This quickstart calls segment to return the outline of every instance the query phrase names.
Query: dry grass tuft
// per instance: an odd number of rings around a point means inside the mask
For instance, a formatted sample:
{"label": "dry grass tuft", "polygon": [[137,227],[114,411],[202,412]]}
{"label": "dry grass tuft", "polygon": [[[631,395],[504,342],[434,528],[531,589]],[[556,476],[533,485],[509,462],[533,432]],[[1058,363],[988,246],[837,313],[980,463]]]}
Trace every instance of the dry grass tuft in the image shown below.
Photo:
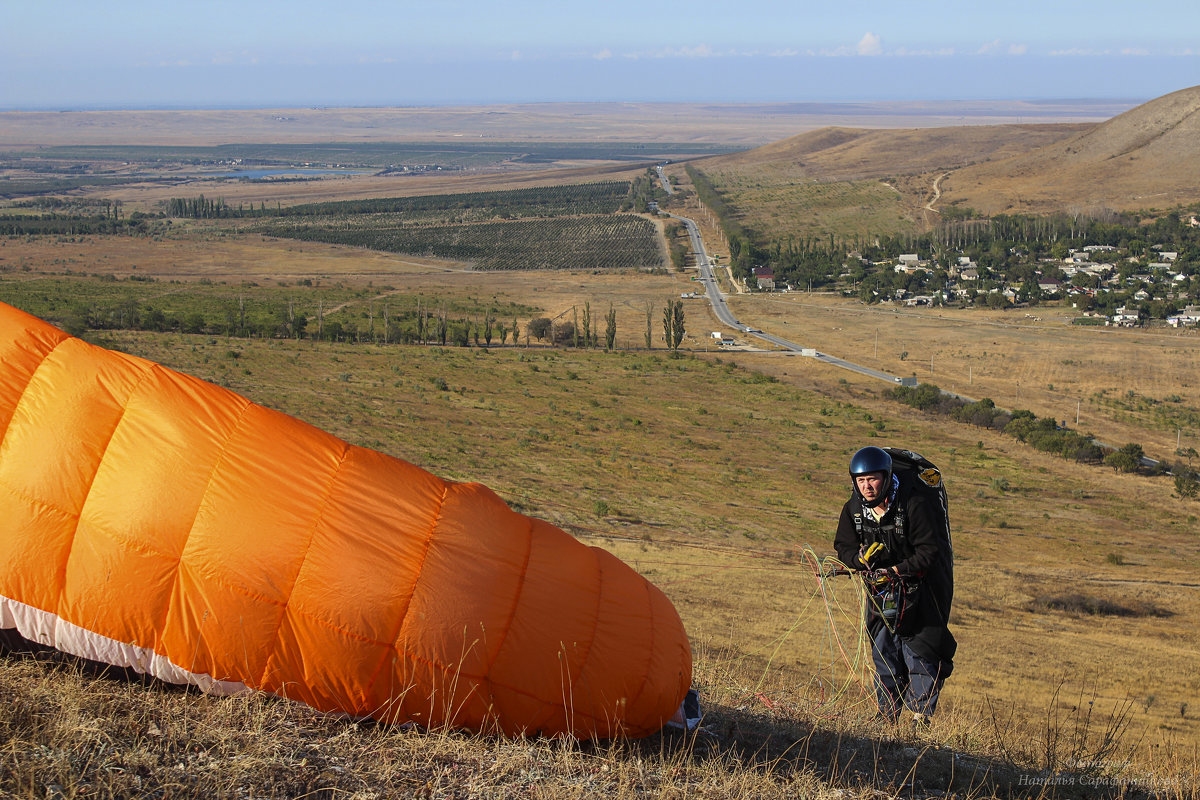
{"label": "dry grass tuft", "polygon": [[783,682],[749,695],[741,688],[755,676],[718,662],[699,661],[697,675],[707,700],[704,728],[698,735],[667,731],[638,741],[577,742],[568,740],[515,739],[389,726],[330,717],[290,702],[255,693],[219,699],[150,682],[146,685],[104,677],[70,659],[44,654],[0,658],[0,694],[7,699],[0,714],[0,796],[19,798],[67,797],[360,798],[636,798],[843,798],[960,796],[969,797],[1042,796],[1149,796],[1151,787],[1169,797],[1195,796],[1195,760],[1179,749],[1164,750],[1156,771],[1130,766],[1129,705],[1101,712],[1102,700],[1084,694],[1072,703],[1055,701],[1039,720],[1026,720],[988,700],[989,716],[957,713],[939,717],[928,732],[880,726],[857,704],[826,709],[819,717],[785,700],[803,689]]}

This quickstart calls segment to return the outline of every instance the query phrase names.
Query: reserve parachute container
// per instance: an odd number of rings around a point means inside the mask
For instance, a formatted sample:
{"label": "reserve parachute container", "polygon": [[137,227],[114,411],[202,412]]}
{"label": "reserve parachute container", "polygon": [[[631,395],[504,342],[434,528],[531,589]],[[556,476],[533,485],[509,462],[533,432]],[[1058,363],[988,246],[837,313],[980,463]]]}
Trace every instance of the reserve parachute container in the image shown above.
{"label": "reserve parachute container", "polygon": [[222,388],[140,358],[90,345],[28,314],[0,303],[0,628],[67,653],[219,693],[259,690],[305,703],[319,710],[436,727],[585,738],[649,735],[671,718],[690,688],[691,652],[679,615],[662,592],[610,553],[584,545],[551,524],[515,512],[483,485],[445,481],[403,460],[345,442],[314,427]]}

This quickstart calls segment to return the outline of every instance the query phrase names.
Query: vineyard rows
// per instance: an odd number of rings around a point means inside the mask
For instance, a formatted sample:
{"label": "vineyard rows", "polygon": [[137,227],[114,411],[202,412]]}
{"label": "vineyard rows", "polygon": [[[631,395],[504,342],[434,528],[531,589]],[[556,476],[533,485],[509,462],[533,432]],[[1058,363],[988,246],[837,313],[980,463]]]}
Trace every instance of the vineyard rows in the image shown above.
{"label": "vineyard rows", "polygon": [[374,217],[370,225],[327,219],[318,224],[302,225],[275,224],[259,229],[267,235],[369,248],[383,251],[472,262],[480,270],[645,269],[663,267],[663,255],[654,223],[628,213],[571,217],[430,226],[379,225],[380,220]]}
{"label": "vineyard rows", "polygon": [[452,214],[472,211],[501,217],[552,216],[564,214],[601,214],[615,212],[629,194],[630,184],[627,180],[531,188],[514,190],[369,199],[310,204],[287,207],[274,213],[281,216],[342,216],[385,213],[443,212]]}

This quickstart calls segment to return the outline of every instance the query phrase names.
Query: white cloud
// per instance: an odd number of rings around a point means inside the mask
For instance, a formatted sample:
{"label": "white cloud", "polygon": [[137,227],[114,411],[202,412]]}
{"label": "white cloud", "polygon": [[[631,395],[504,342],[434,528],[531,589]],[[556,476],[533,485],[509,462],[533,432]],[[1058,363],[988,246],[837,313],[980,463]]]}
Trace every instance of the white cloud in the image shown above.
{"label": "white cloud", "polygon": [[1009,55],[1026,55],[1028,48],[1028,46],[1024,44],[1011,44],[1008,49]]}
{"label": "white cloud", "polygon": [[1125,48],[1120,51],[1122,55],[1146,56],[1151,54],[1148,50],[1143,48]]}
{"label": "white cloud", "polygon": [[680,58],[703,58],[718,57],[724,54],[715,52],[709,45],[704,44],[693,47],[665,48],[657,51],[624,53],[623,57],[632,59],[651,58],[661,59]]}
{"label": "white cloud", "polygon": [[910,49],[902,47],[894,51],[893,55],[905,57],[941,57],[952,56],[956,54],[954,48],[950,47],[935,49]]}
{"label": "white cloud", "polygon": [[867,56],[879,55],[882,53],[881,38],[877,35],[868,31],[857,44],[856,48],[858,55]]}
{"label": "white cloud", "polygon": [[1050,51],[1049,55],[1054,56],[1091,56],[1112,55],[1111,51],[1105,50],[1097,50],[1082,48],[1071,48],[1067,49]]}
{"label": "white cloud", "polygon": [[705,44],[690,48],[686,47],[679,49],[678,54],[683,57],[692,58],[707,58],[717,55],[709,45]]}
{"label": "white cloud", "polygon": [[593,54],[593,58],[597,60],[606,60],[612,58],[613,55],[611,49],[605,48]]}

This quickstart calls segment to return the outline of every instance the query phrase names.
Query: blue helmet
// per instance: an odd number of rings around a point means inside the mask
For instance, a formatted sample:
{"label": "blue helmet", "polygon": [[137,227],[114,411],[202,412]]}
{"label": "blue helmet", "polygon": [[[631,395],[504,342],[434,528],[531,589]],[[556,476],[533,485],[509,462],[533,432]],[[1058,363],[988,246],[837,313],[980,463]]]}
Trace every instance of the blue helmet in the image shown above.
{"label": "blue helmet", "polygon": [[[890,487],[893,472],[892,465],[892,457],[883,448],[868,446],[857,451],[851,458],[849,469],[853,489],[857,496],[858,489],[854,478],[861,475],[878,472],[884,473],[884,487]],[[885,492],[889,492],[891,488],[885,488]]]}

